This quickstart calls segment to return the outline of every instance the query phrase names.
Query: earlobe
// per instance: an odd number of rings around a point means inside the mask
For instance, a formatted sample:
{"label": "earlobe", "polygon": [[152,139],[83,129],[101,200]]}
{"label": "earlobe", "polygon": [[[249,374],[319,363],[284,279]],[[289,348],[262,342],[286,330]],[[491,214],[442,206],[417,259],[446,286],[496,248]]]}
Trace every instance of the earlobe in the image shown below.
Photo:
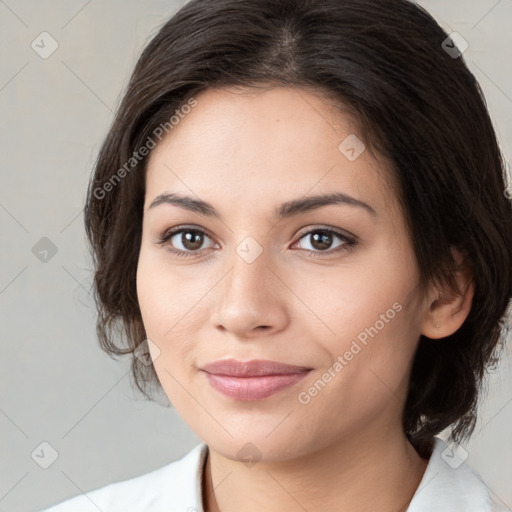
{"label": "earlobe", "polygon": [[452,253],[458,266],[455,277],[459,290],[459,294],[447,286],[440,288],[436,288],[432,295],[434,297],[427,305],[427,310],[424,317],[421,334],[432,339],[439,339],[449,336],[457,331],[462,325],[466,319],[471,309],[474,292],[474,284],[472,272],[469,263],[457,249],[452,248]]}

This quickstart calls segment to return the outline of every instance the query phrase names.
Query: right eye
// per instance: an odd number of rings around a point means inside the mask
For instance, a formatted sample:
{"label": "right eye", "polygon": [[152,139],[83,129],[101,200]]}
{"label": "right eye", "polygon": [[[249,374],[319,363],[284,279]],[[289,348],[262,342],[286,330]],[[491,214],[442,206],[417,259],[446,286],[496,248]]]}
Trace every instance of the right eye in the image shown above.
{"label": "right eye", "polygon": [[211,237],[203,229],[181,226],[167,231],[158,237],[156,243],[164,246],[172,253],[178,256],[183,257],[193,256],[199,253],[205,239]]}

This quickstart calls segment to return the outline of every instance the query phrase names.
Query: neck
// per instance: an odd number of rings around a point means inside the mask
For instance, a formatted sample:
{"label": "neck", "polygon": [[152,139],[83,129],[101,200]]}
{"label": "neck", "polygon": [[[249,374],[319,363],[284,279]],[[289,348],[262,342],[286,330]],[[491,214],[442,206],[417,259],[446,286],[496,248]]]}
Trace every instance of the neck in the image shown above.
{"label": "neck", "polygon": [[291,512],[309,510],[365,512],[372,510],[383,512],[405,512],[421,480],[428,462],[420,457],[402,432],[391,438],[388,433],[380,438],[364,435],[350,441],[343,440],[318,451],[290,460],[275,462],[260,461],[249,468],[242,462],[229,459],[209,448],[204,470],[203,504],[205,512],[254,512],[263,510],[270,512],[286,510]]}

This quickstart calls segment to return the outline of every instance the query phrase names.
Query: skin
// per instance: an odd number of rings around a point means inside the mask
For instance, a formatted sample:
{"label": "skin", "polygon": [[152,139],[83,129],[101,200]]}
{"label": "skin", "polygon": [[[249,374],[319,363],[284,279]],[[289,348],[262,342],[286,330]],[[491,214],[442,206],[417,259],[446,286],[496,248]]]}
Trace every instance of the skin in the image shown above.
{"label": "skin", "polygon": [[[402,431],[401,420],[414,352],[421,334],[439,339],[459,328],[469,312],[473,290],[469,274],[461,272],[459,282],[466,292],[459,296],[439,287],[420,294],[419,274],[408,231],[386,163],[366,150],[352,162],[337,148],[348,135],[357,134],[355,121],[315,92],[287,87],[261,89],[208,89],[196,97],[198,103],[153,151],[148,162],[142,240],[137,275],[138,298],[156,372],[168,398],[190,428],[210,446],[204,476],[205,511],[335,511],[405,511],[423,476],[427,461],[420,458]],[[243,402],[228,398],[211,387],[199,368],[206,363],[229,358],[242,360],[265,359],[314,368],[305,379],[263,400]],[[353,340],[397,303],[402,307],[355,356],[306,404],[298,402],[299,393],[306,391],[350,348]],[[374,211],[348,204],[329,205],[276,221],[272,212],[285,201],[339,191],[368,204]],[[155,197],[165,193],[182,194],[208,202],[223,216],[221,220],[165,203],[149,208]],[[155,241],[172,228],[184,225],[207,232],[195,246],[178,234],[162,245]],[[336,234],[323,246],[315,243],[311,235],[328,226],[356,237],[357,244],[349,248]],[[253,237],[248,253],[263,250],[250,264],[236,252],[245,237]],[[252,466],[241,459],[250,442],[260,458]],[[173,248],[191,253],[181,258],[170,252]]]}

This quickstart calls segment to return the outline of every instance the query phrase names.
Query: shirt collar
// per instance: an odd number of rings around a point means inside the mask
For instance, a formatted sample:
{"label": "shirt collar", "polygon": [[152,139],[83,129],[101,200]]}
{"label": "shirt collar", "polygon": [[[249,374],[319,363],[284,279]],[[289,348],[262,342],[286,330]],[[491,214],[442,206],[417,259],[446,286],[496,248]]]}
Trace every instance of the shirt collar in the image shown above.
{"label": "shirt collar", "polygon": [[[431,512],[435,510],[446,512],[499,512],[504,509],[499,508],[493,501],[489,490],[478,473],[474,470],[463,460],[440,438],[435,438],[433,450],[424,474],[406,512]],[[193,496],[190,496],[190,510],[203,512],[202,503],[202,492],[204,467],[208,450],[207,444],[203,442],[195,447],[189,455],[191,460],[195,460],[195,488]]]}
{"label": "shirt collar", "polygon": [[460,455],[441,439],[436,437],[432,454],[424,474],[409,506],[407,512],[429,512],[436,510],[459,512],[492,512],[498,510],[492,500],[489,490],[478,473],[470,467]]}

